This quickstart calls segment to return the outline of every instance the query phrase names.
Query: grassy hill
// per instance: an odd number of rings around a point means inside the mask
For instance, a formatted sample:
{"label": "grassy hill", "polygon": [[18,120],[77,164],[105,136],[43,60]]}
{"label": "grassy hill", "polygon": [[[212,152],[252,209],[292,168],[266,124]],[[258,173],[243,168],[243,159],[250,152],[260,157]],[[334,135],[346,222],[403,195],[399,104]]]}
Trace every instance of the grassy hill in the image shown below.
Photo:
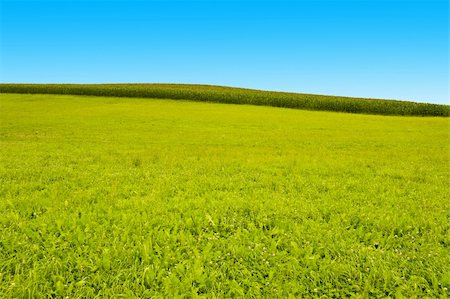
{"label": "grassy hill", "polygon": [[[100,297],[173,298],[180,294],[186,297],[266,297],[360,297],[448,298],[450,286],[449,161],[449,118],[385,116],[308,111],[258,106],[229,105],[169,100],[61,95],[0,94],[0,298],[52,297],[87,298]],[[71,86],[81,93],[103,91],[123,95],[130,90],[149,92],[148,85],[134,89],[128,85],[123,87]],[[194,90],[192,86],[158,86],[154,90],[168,93],[178,91],[181,99]],[[266,93],[224,88],[232,99],[238,94]],[[220,87],[200,87],[217,95]],[[46,91],[68,91],[61,86]],[[47,86],[35,86],[34,93]]]}
{"label": "grassy hill", "polygon": [[32,93],[86,95],[123,97],[158,98],[167,99],[180,99],[207,102],[260,105],[311,110],[331,111],[355,113],[390,115],[435,116],[450,116],[450,106],[444,105],[388,100],[344,97],[265,91],[217,86],[178,84],[0,84],[0,93]]}

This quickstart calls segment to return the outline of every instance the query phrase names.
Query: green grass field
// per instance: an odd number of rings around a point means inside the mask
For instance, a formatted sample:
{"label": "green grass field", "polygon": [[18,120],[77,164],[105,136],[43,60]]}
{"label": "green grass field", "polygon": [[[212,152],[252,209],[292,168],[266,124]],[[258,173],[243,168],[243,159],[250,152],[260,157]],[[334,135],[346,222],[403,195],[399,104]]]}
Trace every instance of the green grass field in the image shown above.
{"label": "green grass field", "polygon": [[448,298],[450,291],[450,244],[449,173],[450,167],[449,118],[384,116],[310,111],[259,106],[220,104],[167,100],[59,95],[0,94],[0,298],[81,298],[104,297],[173,298],[178,296],[214,298],[231,297],[313,297],[435,297]]}

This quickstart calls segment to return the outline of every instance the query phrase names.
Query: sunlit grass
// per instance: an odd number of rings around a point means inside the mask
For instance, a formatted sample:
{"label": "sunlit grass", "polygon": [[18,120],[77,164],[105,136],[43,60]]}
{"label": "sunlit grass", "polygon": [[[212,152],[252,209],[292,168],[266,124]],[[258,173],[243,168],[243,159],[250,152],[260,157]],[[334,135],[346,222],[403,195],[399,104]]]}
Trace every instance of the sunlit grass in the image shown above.
{"label": "sunlit grass", "polygon": [[312,296],[347,297],[354,295],[361,297],[447,297],[450,286],[449,133],[449,118],[401,117],[306,111],[258,106],[213,104],[184,101],[80,96],[0,94],[0,298],[61,296],[70,298],[115,297],[173,297],[177,295],[215,297],[308,297]]}

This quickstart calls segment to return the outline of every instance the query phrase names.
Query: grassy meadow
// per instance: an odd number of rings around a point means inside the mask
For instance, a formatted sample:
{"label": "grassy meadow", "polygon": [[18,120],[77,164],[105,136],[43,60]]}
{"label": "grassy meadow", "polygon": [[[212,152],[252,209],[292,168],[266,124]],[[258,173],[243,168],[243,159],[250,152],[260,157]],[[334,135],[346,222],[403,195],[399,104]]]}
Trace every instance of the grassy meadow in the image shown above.
{"label": "grassy meadow", "polygon": [[334,298],[341,297],[449,298],[450,286],[449,118],[368,115],[255,106],[154,99],[37,94],[2,94],[0,99],[0,298],[85,298],[102,297],[149,298],[300,297]]}

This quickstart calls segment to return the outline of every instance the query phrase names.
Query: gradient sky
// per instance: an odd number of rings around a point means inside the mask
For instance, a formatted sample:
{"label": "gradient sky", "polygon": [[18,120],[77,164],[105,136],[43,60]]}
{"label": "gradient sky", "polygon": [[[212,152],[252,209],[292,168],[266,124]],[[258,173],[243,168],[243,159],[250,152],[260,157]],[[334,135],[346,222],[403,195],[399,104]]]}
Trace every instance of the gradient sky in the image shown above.
{"label": "gradient sky", "polygon": [[449,1],[428,0],[424,1],[395,0],[391,1],[204,1],[121,1],[117,0],[77,1],[22,1],[0,0],[0,82],[54,82],[73,83],[142,82],[201,83],[298,92],[410,100],[437,103],[449,103],[448,71],[449,67]]}

